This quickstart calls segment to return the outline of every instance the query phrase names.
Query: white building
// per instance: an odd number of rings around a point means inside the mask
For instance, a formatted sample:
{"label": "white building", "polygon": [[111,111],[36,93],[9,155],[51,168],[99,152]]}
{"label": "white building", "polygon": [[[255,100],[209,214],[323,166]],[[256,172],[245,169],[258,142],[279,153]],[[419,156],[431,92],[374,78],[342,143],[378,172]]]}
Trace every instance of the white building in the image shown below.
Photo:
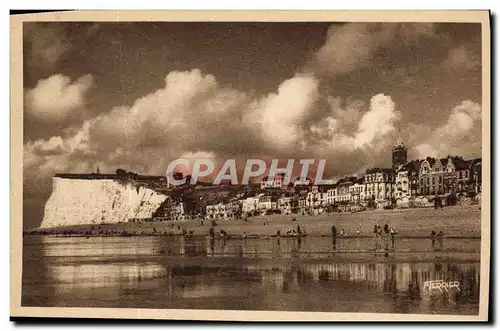
{"label": "white building", "polygon": [[248,198],[240,200],[242,207],[242,212],[245,213],[250,213],[255,211],[258,210],[259,206],[259,197],[248,197]]}
{"label": "white building", "polygon": [[320,187],[317,185],[313,185],[310,192],[307,193],[306,200],[306,207],[310,209],[321,209],[321,210],[328,205],[328,192],[326,188]]}
{"label": "white building", "polygon": [[335,198],[336,203],[347,203],[351,202],[351,191],[350,187],[356,183],[358,178],[354,177],[346,177],[344,178],[339,180],[336,185],[337,185],[337,195],[336,200]]}
{"label": "white building", "polygon": [[184,202],[178,202],[175,206],[173,210],[174,214],[174,218],[180,220],[184,220],[185,218]]}
{"label": "white building", "polygon": [[327,204],[329,205],[333,205],[336,203],[337,193],[337,187],[335,186],[327,191]]}
{"label": "white building", "polygon": [[354,203],[359,203],[365,199],[365,187],[364,183],[363,178],[359,178],[361,179],[356,180],[349,188],[350,201]]}
{"label": "white building", "polygon": [[207,218],[212,219],[224,219],[233,218],[235,215],[235,204],[231,203],[226,204],[220,203],[213,205],[207,205],[206,208],[206,214]]}
{"label": "white building", "polygon": [[278,199],[277,203],[277,207],[281,212],[283,214],[290,214],[292,209],[293,198],[289,197],[282,197]]}
{"label": "white building", "polygon": [[378,202],[386,201],[390,201],[393,196],[395,187],[395,171],[390,168],[386,169],[380,168],[375,168],[371,169],[368,169],[364,177],[365,189],[365,199],[374,199]]}

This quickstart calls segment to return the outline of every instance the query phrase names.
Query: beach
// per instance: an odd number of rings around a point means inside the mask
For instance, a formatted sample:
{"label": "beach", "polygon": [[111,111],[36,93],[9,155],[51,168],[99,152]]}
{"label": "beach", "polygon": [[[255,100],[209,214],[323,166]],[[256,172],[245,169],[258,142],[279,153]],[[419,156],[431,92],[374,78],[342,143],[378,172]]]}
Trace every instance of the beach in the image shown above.
{"label": "beach", "polygon": [[[216,220],[215,235],[224,230],[230,236],[240,236],[244,233],[248,236],[275,236],[279,230],[282,236],[288,230],[296,230],[299,225],[302,232],[310,236],[331,236],[331,227],[335,225],[338,235],[343,229],[347,237],[373,237],[373,226],[377,223],[382,229],[386,223],[395,228],[399,238],[428,237],[433,230],[437,233],[442,230],[445,237],[472,238],[481,238],[481,210],[479,205],[446,207],[441,209],[428,208],[383,210],[371,210],[353,213],[348,212],[336,213],[326,213],[314,216],[294,214],[286,215],[271,215],[252,217],[241,219]],[[207,236],[212,225],[210,220],[189,220],[177,221],[149,222],[132,222],[109,224],[95,224],[59,227],[50,229],[36,229],[27,233],[38,233],[42,231],[45,234],[101,236],[142,235],[179,235],[184,232],[197,236]]]}

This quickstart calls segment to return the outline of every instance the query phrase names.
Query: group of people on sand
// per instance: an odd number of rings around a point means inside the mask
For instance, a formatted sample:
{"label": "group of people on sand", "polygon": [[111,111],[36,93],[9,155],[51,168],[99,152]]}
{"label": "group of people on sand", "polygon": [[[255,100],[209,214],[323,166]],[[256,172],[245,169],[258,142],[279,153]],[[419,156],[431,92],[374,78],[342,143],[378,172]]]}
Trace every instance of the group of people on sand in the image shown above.
{"label": "group of people on sand", "polygon": [[[335,225],[332,225],[331,231],[332,237],[332,239],[333,249],[336,250],[337,233],[337,229]],[[340,238],[347,237],[347,233],[343,230],[345,229],[341,229],[339,236]]]}
{"label": "group of people on sand", "polygon": [[[305,227],[302,227],[301,229],[300,225],[297,225],[297,229],[286,230],[284,236],[288,237],[292,236],[303,236],[307,234]],[[277,230],[276,235],[277,237],[281,237],[283,236],[281,232],[281,230]]]}
{"label": "group of people on sand", "polygon": [[[227,237],[227,232],[225,230],[221,229],[219,232],[219,236],[222,240],[223,239]],[[209,237],[210,239],[214,239],[215,238],[215,234],[214,227],[211,227],[209,231]]]}
{"label": "group of people on sand", "polygon": [[374,236],[373,238],[374,242],[375,250],[379,248],[380,247],[379,242],[383,239],[385,244],[385,249],[388,250],[389,246],[389,238],[391,243],[391,248],[394,249],[395,247],[395,236],[397,232],[395,228],[386,223],[382,229],[380,225],[375,224],[374,227],[373,232]]}
{"label": "group of people on sand", "polygon": [[[438,231],[440,232],[436,234],[436,233],[433,229],[430,236],[431,237],[431,241],[432,247],[434,250],[440,249],[438,250],[442,250],[443,248],[443,239],[444,235],[443,231]],[[439,246],[439,248],[436,247],[435,242],[437,239]]]}

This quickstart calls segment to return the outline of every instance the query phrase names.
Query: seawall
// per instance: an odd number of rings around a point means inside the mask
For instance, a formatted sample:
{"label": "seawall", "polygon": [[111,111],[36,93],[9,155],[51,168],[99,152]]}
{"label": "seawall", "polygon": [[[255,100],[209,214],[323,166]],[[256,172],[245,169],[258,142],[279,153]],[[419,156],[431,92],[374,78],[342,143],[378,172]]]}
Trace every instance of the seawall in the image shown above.
{"label": "seawall", "polygon": [[41,228],[47,228],[72,225],[111,223],[125,222],[132,218],[144,218],[151,217],[167,196],[148,188],[135,186],[129,182],[112,179],[78,179],[53,177],[53,191],[45,206],[45,213]]}

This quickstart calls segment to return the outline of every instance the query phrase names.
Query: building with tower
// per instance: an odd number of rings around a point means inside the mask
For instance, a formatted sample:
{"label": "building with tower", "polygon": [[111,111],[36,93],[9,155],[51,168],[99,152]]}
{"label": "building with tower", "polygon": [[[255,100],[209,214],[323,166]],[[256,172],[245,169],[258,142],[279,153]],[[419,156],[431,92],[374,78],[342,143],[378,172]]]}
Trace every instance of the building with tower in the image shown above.
{"label": "building with tower", "polygon": [[393,169],[396,171],[401,167],[407,163],[407,148],[403,143],[402,139],[400,138],[399,138],[394,148],[393,147],[392,157],[392,161]]}

